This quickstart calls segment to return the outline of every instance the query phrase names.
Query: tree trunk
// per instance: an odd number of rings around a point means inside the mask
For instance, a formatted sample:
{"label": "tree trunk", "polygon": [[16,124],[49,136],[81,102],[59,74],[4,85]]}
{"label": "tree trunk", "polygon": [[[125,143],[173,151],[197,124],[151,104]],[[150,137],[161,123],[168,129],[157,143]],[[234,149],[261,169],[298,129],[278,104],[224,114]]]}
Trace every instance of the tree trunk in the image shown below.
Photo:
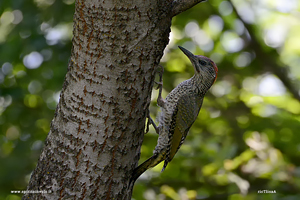
{"label": "tree trunk", "polygon": [[37,166],[33,173],[27,191],[37,191],[46,193],[26,193],[22,199],[131,199],[132,188],[129,184],[132,170],[137,166],[141,144],[143,139],[145,121],[155,74],[155,69],[159,62],[168,41],[172,16],[181,12],[196,4],[196,1],[173,1],[168,0],[148,1],[140,0],[136,1],[122,0],[115,1],[77,0],[74,17],[73,40],[73,47],[68,69],[60,98],[51,127]]}

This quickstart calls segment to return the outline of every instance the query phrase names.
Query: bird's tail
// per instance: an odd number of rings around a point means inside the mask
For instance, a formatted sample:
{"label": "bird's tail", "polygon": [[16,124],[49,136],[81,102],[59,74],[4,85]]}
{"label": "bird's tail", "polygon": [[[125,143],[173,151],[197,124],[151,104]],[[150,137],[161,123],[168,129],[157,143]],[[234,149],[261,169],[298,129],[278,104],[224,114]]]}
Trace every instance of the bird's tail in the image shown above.
{"label": "bird's tail", "polygon": [[154,155],[148,159],[136,168],[134,170],[132,174],[131,181],[131,183],[134,183],[139,177],[141,175],[148,169],[153,167],[160,163],[160,162],[164,160],[164,156],[160,154],[155,154],[157,155]]}
{"label": "bird's tail", "polygon": [[169,161],[165,160],[164,165],[161,171],[162,173],[164,171],[168,164],[168,162]]}

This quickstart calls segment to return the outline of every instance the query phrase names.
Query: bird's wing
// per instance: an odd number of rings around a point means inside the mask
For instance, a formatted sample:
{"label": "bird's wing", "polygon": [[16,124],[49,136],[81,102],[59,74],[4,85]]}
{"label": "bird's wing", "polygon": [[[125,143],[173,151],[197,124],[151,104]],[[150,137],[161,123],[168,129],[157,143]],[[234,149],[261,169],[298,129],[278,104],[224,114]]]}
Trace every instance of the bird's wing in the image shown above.
{"label": "bird's wing", "polygon": [[162,171],[164,170],[167,165],[173,158],[184,141],[187,135],[190,128],[196,119],[200,110],[203,100],[203,98],[196,97],[191,95],[186,95],[181,98],[180,98],[177,103],[173,113],[171,122],[170,126],[169,137],[169,141],[171,141],[171,145],[166,151],[166,157],[164,166]]}

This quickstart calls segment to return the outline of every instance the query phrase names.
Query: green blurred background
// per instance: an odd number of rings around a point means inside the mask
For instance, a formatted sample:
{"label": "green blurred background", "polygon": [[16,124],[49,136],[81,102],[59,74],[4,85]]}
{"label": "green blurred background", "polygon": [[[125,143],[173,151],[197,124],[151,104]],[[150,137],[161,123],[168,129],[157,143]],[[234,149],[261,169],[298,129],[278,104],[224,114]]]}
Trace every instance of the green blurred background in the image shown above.
{"label": "green blurred background", "polygon": [[[300,69],[300,3],[296,0],[238,0],[230,1],[212,0],[200,4],[174,18],[170,40],[161,63],[165,67],[163,96],[165,97],[177,84],[193,76],[193,69],[188,60],[176,46],[181,45],[196,54],[205,55],[215,61],[219,69],[218,79],[206,96],[202,109],[183,146],[164,172],[160,174],[161,164],[143,174],[136,183],[133,195],[133,199],[234,199],[279,199],[292,200],[300,199],[300,99],[299,95]],[[21,199],[21,195],[11,194],[10,190],[24,190],[35,166],[52,120],[66,71],[71,49],[72,23],[74,8],[74,0],[26,0],[1,0],[0,5],[0,151],[0,199],[13,200]],[[150,157],[156,144],[157,136],[152,126],[145,138],[141,154],[141,162]],[[151,114],[154,119],[160,111],[156,105],[157,89],[152,94]],[[259,194],[260,190],[276,191],[276,194]]]}

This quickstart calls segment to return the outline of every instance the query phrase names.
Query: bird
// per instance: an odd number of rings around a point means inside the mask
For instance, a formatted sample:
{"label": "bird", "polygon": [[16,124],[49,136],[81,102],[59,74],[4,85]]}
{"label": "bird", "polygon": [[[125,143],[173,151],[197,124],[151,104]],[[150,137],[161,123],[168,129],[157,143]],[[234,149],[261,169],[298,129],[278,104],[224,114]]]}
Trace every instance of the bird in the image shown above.
{"label": "bird", "polygon": [[144,173],[147,169],[151,168],[164,161],[162,172],[164,171],[168,164],[173,158],[183,143],[191,127],[195,121],[199,113],[206,93],[217,79],[218,69],[215,63],[210,59],[204,56],[199,55],[195,55],[186,49],[178,45],[179,48],[189,59],[194,68],[194,75],[189,79],[182,82],[177,86],[167,95],[166,99],[162,99],[162,74],[160,74],[159,93],[157,101],[158,106],[161,107],[161,114],[158,119],[160,126],[156,126],[152,119],[148,116],[150,122],[154,127],[157,133],[159,134],[157,143],[152,156],[132,171],[131,182],[135,182],[140,175]]}

